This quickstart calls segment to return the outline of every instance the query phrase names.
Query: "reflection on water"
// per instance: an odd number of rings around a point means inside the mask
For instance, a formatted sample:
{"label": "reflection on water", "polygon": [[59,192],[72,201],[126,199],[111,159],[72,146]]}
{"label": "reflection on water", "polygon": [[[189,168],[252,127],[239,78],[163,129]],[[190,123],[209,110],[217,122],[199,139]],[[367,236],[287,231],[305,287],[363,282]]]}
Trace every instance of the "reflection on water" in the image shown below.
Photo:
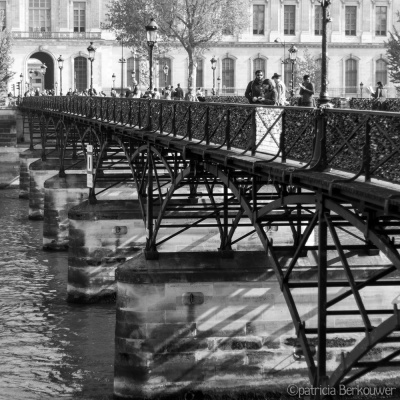
{"label": "reflection on water", "polygon": [[67,268],[67,253],[51,253],[42,251],[42,222],[28,220],[28,202],[18,198],[18,189],[0,190],[0,372],[0,399],[48,399],[52,398],[75,399],[112,399],[115,313],[114,304],[82,306],[66,304]]}

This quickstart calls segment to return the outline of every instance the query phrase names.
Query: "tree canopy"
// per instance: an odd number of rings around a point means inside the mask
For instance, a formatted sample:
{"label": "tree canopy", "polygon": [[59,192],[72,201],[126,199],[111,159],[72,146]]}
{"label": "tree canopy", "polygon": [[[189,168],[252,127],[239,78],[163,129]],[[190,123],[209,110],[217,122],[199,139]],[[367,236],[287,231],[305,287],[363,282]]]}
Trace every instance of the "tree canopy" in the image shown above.
{"label": "tree canopy", "polygon": [[11,69],[14,60],[11,56],[12,38],[10,31],[6,29],[0,32],[0,97],[2,98],[6,97],[7,93],[7,84],[8,80],[12,78],[15,73]]}
{"label": "tree canopy", "polygon": [[[388,67],[390,79],[393,83],[400,83],[400,35],[397,29],[393,26],[393,32],[389,31],[390,36],[387,42],[384,43],[387,49]],[[397,11],[398,22],[400,22],[400,13]]]}
{"label": "tree canopy", "polygon": [[303,55],[302,59],[297,58],[297,62],[295,82],[303,82],[303,76],[307,74],[310,75],[310,80],[314,85],[315,89],[315,93],[319,92],[321,85],[321,65],[320,61],[311,55],[307,46],[303,51]]}
{"label": "tree canopy", "polygon": [[112,0],[109,6],[109,23],[108,27],[119,35],[123,35],[124,39],[128,46],[135,49],[139,56],[146,58],[148,53],[145,27],[150,22],[150,18],[154,18],[159,28],[159,35],[158,54],[163,55],[171,49],[180,45],[187,52],[189,63],[189,73],[188,86],[195,85],[195,77],[196,59],[208,48],[216,44],[224,34],[239,35],[249,24],[250,0],[156,0]]}

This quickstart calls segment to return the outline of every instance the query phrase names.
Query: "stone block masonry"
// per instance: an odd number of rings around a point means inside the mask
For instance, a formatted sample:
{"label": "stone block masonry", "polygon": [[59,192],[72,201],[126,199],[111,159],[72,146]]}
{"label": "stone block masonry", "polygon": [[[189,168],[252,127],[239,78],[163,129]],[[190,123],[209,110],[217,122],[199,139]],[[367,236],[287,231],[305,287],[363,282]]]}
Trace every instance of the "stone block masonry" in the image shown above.
{"label": "stone block masonry", "polygon": [[[159,253],[159,260],[146,260],[143,254],[138,254],[116,269],[117,288],[116,345],[114,388],[114,396],[118,399],[172,399],[185,398],[185,393],[192,392],[200,393],[204,398],[225,399],[228,393],[232,398],[251,398],[273,392],[286,393],[287,385],[295,383],[309,387],[305,362],[294,361],[292,354],[297,339],[289,312],[276,279],[269,267],[264,252],[236,251],[231,259],[221,258],[218,252],[168,253]],[[310,328],[316,326],[317,309],[316,302],[317,287],[292,290],[301,317]],[[329,335],[327,356],[329,372],[334,370],[340,360],[340,352],[350,350],[364,335],[355,333],[343,336]],[[377,289],[373,297],[364,298],[366,308],[372,308],[383,302],[390,308],[390,301],[395,296],[396,288],[387,288],[383,291]],[[331,326],[361,326],[361,319],[336,316],[328,321]],[[317,268],[297,268],[293,280],[302,280],[306,271],[308,280],[316,280]],[[343,280],[345,273],[333,268],[329,273],[329,278]],[[354,300],[350,298],[341,306],[345,309],[354,309]],[[357,278],[373,272],[361,268],[355,274]],[[329,297],[339,294],[343,288],[330,288]],[[310,340],[312,344],[317,342],[314,335]]]}

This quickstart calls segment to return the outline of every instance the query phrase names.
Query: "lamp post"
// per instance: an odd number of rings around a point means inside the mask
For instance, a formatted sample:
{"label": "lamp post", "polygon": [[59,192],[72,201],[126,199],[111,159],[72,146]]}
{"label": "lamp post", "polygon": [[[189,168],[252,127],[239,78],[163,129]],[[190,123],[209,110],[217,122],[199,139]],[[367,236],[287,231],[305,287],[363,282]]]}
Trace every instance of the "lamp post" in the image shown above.
{"label": "lamp post", "polygon": [[113,72],[112,77],[112,90],[114,90],[116,76]]}
{"label": "lamp post", "polygon": [[219,76],[217,79],[218,84],[218,88],[217,95],[221,94],[219,93],[220,91],[220,83],[221,79]]}
{"label": "lamp post", "polygon": [[90,44],[87,50],[89,54],[89,59],[91,68],[90,71],[90,96],[93,96],[93,62],[95,58],[95,53],[96,49],[93,46],[93,42],[90,42]]}
{"label": "lamp post", "polygon": [[21,72],[20,77],[20,87],[19,94],[22,98],[22,85],[23,75]]}
{"label": "lamp post", "polygon": [[276,38],[274,41],[274,43],[281,43],[283,46],[284,50],[284,54],[282,64],[287,64],[287,60],[285,58],[286,53],[285,49],[286,43],[284,40],[283,42],[279,39],[281,38]]}
{"label": "lamp post", "polygon": [[62,90],[62,73],[64,58],[63,60],[62,56],[61,54],[57,60],[58,64],[58,65],[60,72],[60,96],[62,96],[63,95]]}
{"label": "lamp post", "polygon": [[30,85],[30,89],[32,89],[32,79],[34,71],[31,69],[30,71],[29,69],[29,73],[30,83],[29,81]]}
{"label": "lamp post", "polygon": [[42,90],[45,89],[45,81],[44,81],[47,68],[47,67],[44,62],[40,67],[41,68],[41,72],[43,77],[43,85]]}
{"label": "lamp post", "polygon": [[120,93],[120,97],[123,97],[123,83],[124,67],[124,63],[126,63],[126,59],[124,57],[124,38],[122,34],[116,38],[118,39],[116,40],[120,41],[121,45],[121,59],[119,59],[119,63],[121,64],[121,76]]}
{"label": "lamp post", "polygon": [[289,51],[289,57],[291,64],[291,97],[295,96],[294,95],[294,66],[296,62],[298,49],[293,45],[289,48],[288,53]]}
{"label": "lamp post", "polygon": [[150,90],[152,90],[153,86],[153,48],[155,44],[157,41],[157,33],[158,27],[154,19],[155,18],[152,18],[149,24],[145,27],[146,31],[147,38],[147,42],[149,49],[149,82]]}
{"label": "lamp post", "polygon": [[330,100],[328,92],[328,86],[327,88],[328,83],[327,68],[327,25],[331,20],[329,13],[328,8],[331,3],[331,0],[319,0],[322,8],[322,45],[321,74],[321,88],[319,100],[319,104],[322,105],[327,104]]}
{"label": "lamp post", "polygon": [[215,94],[215,73],[217,61],[215,58],[215,56],[214,55],[210,61],[211,62],[211,66],[213,73],[213,94]]}
{"label": "lamp post", "polygon": [[360,91],[361,95],[360,95],[362,99],[363,95],[363,87],[364,85],[361,81],[360,86]]}
{"label": "lamp post", "polygon": [[168,76],[169,68],[167,64],[165,64],[163,68],[163,70],[165,78],[165,85],[164,85],[166,88],[167,84],[167,80]]}

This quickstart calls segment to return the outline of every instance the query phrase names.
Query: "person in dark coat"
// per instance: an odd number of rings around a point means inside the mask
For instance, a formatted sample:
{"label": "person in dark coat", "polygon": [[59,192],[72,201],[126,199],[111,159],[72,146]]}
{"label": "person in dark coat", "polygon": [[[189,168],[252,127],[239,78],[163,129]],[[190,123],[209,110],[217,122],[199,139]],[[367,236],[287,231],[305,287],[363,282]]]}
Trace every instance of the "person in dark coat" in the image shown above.
{"label": "person in dark coat", "polygon": [[184,96],[184,93],[182,88],[180,86],[180,82],[179,84],[178,82],[177,87],[174,92],[174,99],[177,100],[183,100]]}
{"label": "person in dark coat", "polygon": [[303,82],[299,84],[300,88],[300,92],[299,93],[301,97],[301,106],[306,107],[313,107],[314,105],[314,101],[313,96],[315,92],[314,85],[311,83],[309,75],[304,75],[303,78]]}
{"label": "person in dark coat", "polygon": [[125,97],[128,98],[132,97],[132,94],[131,87],[129,86],[126,91],[125,93]]}
{"label": "person in dark coat", "polygon": [[270,79],[265,79],[263,82],[263,88],[264,98],[262,101],[263,104],[270,105],[278,105],[278,95],[274,85]]}
{"label": "person in dark coat", "polygon": [[258,69],[255,73],[256,78],[248,84],[248,85],[245,92],[245,96],[248,100],[250,104],[260,104],[263,100],[264,98],[262,86],[264,76],[263,71],[259,70]]}
{"label": "person in dark coat", "polygon": [[377,82],[377,85],[375,93],[371,93],[371,96],[375,99],[379,99],[377,98],[383,97],[383,92],[382,94],[383,85],[381,81]]}

